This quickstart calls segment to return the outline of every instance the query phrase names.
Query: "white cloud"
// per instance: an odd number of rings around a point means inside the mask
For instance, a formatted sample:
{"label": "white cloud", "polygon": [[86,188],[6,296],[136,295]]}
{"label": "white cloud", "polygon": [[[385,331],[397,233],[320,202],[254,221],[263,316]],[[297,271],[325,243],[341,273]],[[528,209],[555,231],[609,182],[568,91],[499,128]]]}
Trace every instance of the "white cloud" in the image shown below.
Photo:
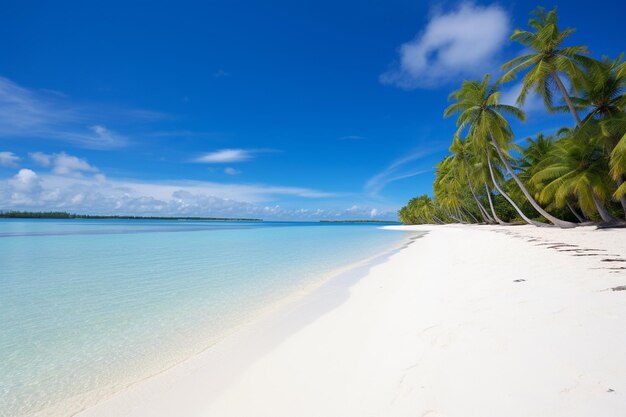
{"label": "white cloud", "polygon": [[108,178],[86,160],[63,152],[49,154],[41,152],[33,152],[28,155],[44,172],[37,173],[30,169],[23,168],[13,176],[0,180],[0,208],[4,209],[41,211],[54,210],[96,214],[177,215],[226,217],[252,217],[273,220],[366,219],[396,219],[395,211],[387,208],[355,205],[346,209],[324,208],[287,208],[271,202],[286,198],[293,204],[301,199],[312,201],[335,199],[343,195],[302,187],[258,184],[233,184],[202,181],[143,181],[130,179]]}
{"label": "white cloud", "polygon": [[224,169],[224,173],[228,174],[229,175],[237,175],[241,173],[241,171],[237,169],[230,167],[228,167]]}
{"label": "white cloud", "polygon": [[446,13],[437,12],[431,18],[424,31],[413,40],[400,46],[399,51],[399,62],[395,63],[390,70],[380,76],[381,83],[396,85],[403,88],[434,87],[466,77],[481,75],[494,66],[494,59],[504,45],[510,30],[509,17],[504,9],[498,5],[481,6],[468,2],[460,4],[456,9]]}
{"label": "white cloud", "polygon": [[414,164],[425,157],[445,148],[437,145],[432,147],[426,147],[408,154],[394,161],[383,170],[370,178],[365,185],[365,191],[372,197],[378,197],[379,192],[383,190],[389,183],[400,180],[416,176],[433,170],[431,167],[426,167],[421,164]]}
{"label": "white cloud", "polygon": [[234,185],[205,182],[154,182],[150,183],[130,180],[107,179],[100,175],[73,177],[54,174],[38,174],[28,169],[22,169],[13,177],[0,181],[0,207],[5,209],[26,210],[62,210],[84,213],[152,215],[182,215],[228,217],[253,217],[267,219],[300,220],[337,219],[395,219],[395,212],[382,210],[378,208],[354,206],[348,209],[328,209],[310,208],[294,209],[266,203],[278,196],[293,196],[311,199],[332,197],[334,194],[303,188],[244,184]]}
{"label": "white cloud", "polygon": [[21,161],[20,160],[20,158],[12,152],[4,151],[5,152],[0,152],[0,166],[12,167],[17,165],[17,162]]}
{"label": "white cloud", "polygon": [[151,121],[164,118],[163,114],[151,111],[139,109],[116,109],[100,106],[87,105],[73,102],[64,94],[43,89],[39,90],[28,89],[6,78],[0,76],[0,138],[29,138],[48,139],[66,142],[85,148],[100,149],[107,149],[123,147],[129,144],[129,138],[112,131],[104,126],[100,120],[103,118],[119,120],[144,121]]}
{"label": "white cloud", "polygon": [[33,171],[29,169],[21,169],[13,178],[8,181],[13,186],[15,190],[22,191],[29,191],[33,189],[37,185],[39,180],[37,174]]}
{"label": "white cloud", "polygon": [[117,134],[100,125],[96,125],[71,131],[51,132],[44,133],[47,138],[54,139],[70,143],[83,148],[94,149],[98,150],[119,148],[127,146],[130,142],[126,137]]}
{"label": "white cloud", "polygon": [[222,150],[218,150],[213,152],[207,153],[195,159],[194,158],[194,162],[205,163],[229,163],[246,161],[252,159],[255,153],[259,151],[240,149],[224,149]]}
{"label": "white cloud", "polygon": [[40,152],[31,152],[33,153],[29,153],[29,157],[35,162],[39,165],[44,166],[49,166],[51,163],[52,155],[47,154]]}
{"label": "white cloud", "polygon": [[17,135],[27,133],[30,131],[39,131],[47,129],[56,124],[66,123],[76,118],[75,112],[70,108],[61,109],[54,105],[54,100],[45,97],[35,92],[22,87],[8,79],[0,76],[0,135]]}
{"label": "white cloud", "polygon": [[[517,99],[522,89],[522,83],[521,81],[517,83],[509,86],[501,91],[499,102],[503,104],[518,106]],[[535,92],[530,92],[521,108],[526,112],[532,112],[545,110],[543,101],[539,95]]]}
{"label": "white cloud", "polygon": [[92,140],[94,147],[107,148],[123,147],[128,143],[128,139],[125,137],[115,133],[105,127],[101,125],[95,125],[88,128],[93,132],[93,136]]}
{"label": "white cloud", "polygon": [[42,189],[39,176],[33,171],[29,169],[21,169],[16,175],[7,181],[10,196],[9,199],[9,204],[3,202],[9,206],[12,205],[27,205],[36,204],[39,198]]}
{"label": "white cloud", "polygon": [[46,167],[52,167],[52,172],[58,175],[75,176],[80,176],[84,173],[97,173],[98,169],[92,166],[85,160],[75,156],[69,155],[64,152],[52,154],[47,154],[40,152],[34,152],[29,154],[30,158],[39,165]]}
{"label": "white cloud", "polygon": [[72,175],[79,174],[83,172],[97,172],[98,170],[94,167],[89,164],[86,160],[73,156],[67,154],[63,152],[54,155],[53,166],[53,173],[61,175]]}

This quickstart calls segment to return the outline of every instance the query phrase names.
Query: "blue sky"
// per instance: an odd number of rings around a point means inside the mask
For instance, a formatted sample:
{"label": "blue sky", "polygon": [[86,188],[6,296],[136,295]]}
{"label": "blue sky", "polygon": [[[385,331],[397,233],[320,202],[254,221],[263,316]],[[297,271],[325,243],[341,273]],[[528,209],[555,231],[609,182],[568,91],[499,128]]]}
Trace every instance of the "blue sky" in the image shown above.
{"label": "blue sky", "polygon": [[[291,220],[344,219],[395,219],[395,211],[411,197],[431,191],[435,163],[445,154],[455,128],[454,121],[441,118],[449,94],[464,78],[481,77],[484,72],[498,73],[499,64],[521,52],[521,48],[507,39],[514,27],[524,27],[535,2],[474,2],[372,1],[303,1],[299,2],[21,1],[5,2],[0,17],[0,144],[0,209],[61,210],[85,213],[118,214],[241,216]],[[546,7],[558,6],[561,26],[578,28],[569,44],[587,44],[595,57],[616,55],[624,50],[623,39],[615,34],[623,25],[624,5],[606,0],[601,7],[580,9],[574,1],[542,3]],[[570,121],[566,115],[548,115],[532,96],[526,107],[529,121],[513,126],[520,141],[538,131],[551,132]],[[503,98],[514,101],[516,82],[504,87]]]}

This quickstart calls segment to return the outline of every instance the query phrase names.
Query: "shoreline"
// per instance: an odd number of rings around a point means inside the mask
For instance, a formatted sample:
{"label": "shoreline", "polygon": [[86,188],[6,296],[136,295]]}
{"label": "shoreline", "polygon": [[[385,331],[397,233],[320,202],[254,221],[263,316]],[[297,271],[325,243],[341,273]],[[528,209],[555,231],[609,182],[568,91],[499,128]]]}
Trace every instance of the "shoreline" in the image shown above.
{"label": "shoreline", "polygon": [[453,416],[503,415],[514,416],[618,416],[626,410],[626,371],[626,336],[620,331],[626,312],[625,292],[610,290],[626,283],[626,231],[577,229],[567,231],[521,226],[389,226],[385,228],[429,233],[386,257],[384,262],[355,269],[350,275],[331,278],[310,293],[264,317],[247,324],[198,355],[151,378],[130,387],[75,415],[82,417],[121,416],[318,416],[322,415]]}
{"label": "shoreline", "polygon": [[[205,347],[188,357],[153,374],[141,378],[129,384],[108,392],[99,398],[79,395],[75,397],[78,401],[69,399],[61,403],[32,414],[33,416],[66,415],[66,404],[75,410],[69,416],[80,416],[96,408],[120,395],[124,395],[145,384],[151,384],[153,379],[158,378],[189,362],[195,363],[198,358],[215,348],[215,346],[230,338],[239,339],[247,338],[251,327],[263,326],[269,329],[283,321],[283,315],[293,310],[302,310],[301,304],[309,304],[311,299],[318,310],[314,312],[315,317],[320,314],[334,302],[339,303],[343,300],[337,300],[337,288],[341,293],[348,289],[340,287],[351,285],[363,275],[364,271],[377,264],[382,262],[411,243],[416,237],[420,237],[422,233],[407,232],[405,236],[399,236],[396,243],[382,247],[379,252],[372,256],[348,263],[327,272],[320,272],[315,279],[300,287],[279,295],[270,300],[262,307],[257,308],[248,318],[220,334]],[[287,337],[290,329],[282,328],[280,332],[273,332],[271,337],[277,339]],[[325,287],[329,285],[333,287],[330,296],[316,296],[320,292],[326,292]],[[308,316],[314,311],[308,309],[304,315],[298,316],[298,320],[309,320]],[[123,411],[116,411],[112,414],[106,411],[104,415],[116,415]],[[259,344],[259,351],[254,354],[259,355],[261,349]],[[72,403],[84,405],[73,406]],[[263,342],[269,342],[268,338]]]}

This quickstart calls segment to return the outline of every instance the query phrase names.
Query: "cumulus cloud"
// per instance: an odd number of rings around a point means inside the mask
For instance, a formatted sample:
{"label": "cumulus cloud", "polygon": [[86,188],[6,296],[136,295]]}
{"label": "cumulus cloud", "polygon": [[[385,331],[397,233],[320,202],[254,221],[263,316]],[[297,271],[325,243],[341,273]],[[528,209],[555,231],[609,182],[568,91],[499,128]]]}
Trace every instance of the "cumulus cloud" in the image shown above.
{"label": "cumulus cloud", "polygon": [[[61,210],[80,213],[105,214],[236,217],[253,217],[271,220],[368,219],[396,219],[395,212],[380,207],[362,206],[355,205],[345,209],[291,208],[271,203],[283,198],[289,198],[292,204],[302,199],[315,202],[324,199],[340,197],[342,195],[303,187],[257,184],[233,184],[203,181],[148,181],[108,178],[101,171],[86,160],[64,152],[56,153],[33,152],[29,154],[30,160],[40,167],[37,172],[26,168],[21,169],[14,175],[0,180],[0,209],[44,211],[49,210]],[[225,171],[235,173],[227,167]]]}
{"label": "cumulus cloud", "polygon": [[[39,201],[42,190],[41,182],[39,176],[33,171],[29,169],[20,169],[16,175],[7,181],[8,187],[8,191],[10,195],[8,199],[10,203],[9,205],[28,205],[35,204]],[[0,188],[0,193],[2,189]]]}
{"label": "cumulus cloud", "polygon": [[12,152],[4,151],[5,152],[0,152],[0,166],[13,167],[17,165],[17,164],[20,160],[20,158]]}
{"label": "cumulus cloud", "polygon": [[195,161],[193,162],[214,164],[226,163],[241,162],[249,160],[253,158],[258,151],[254,150],[238,149],[223,149],[208,153],[207,153],[193,160]]}
{"label": "cumulus cloud", "polygon": [[107,179],[98,175],[75,177],[52,174],[38,174],[29,169],[22,169],[14,176],[0,182],[0,207],[5,209],[26,210],[64,210],[73,212],[103,214],[166,215],[212,216],[217,217],[251,217],[267,219],[298,220],[341,219],[395,219],[395,213],[369,207],[354,206],[348,209],[296,209],[268,203],[276,196],[294,196],[311,199],[329,197],[333,194],[303,188],[257,185],[232,185],[204,182],[154,182],[150,183],[125,180]]}
{"label": "cumulus cloud", "polygon": [[399,46],[399,60],[386,72],[380,76],[380,82],[409,89],[421,87],[434,87],[466,77],[480,76],[494,66],[494,59],[504,45],[510,30],[510,19],[505,10],[498,5],[482,6],[467,2],[460,4],[457,8],[446,13],[438,12],[434,13],[423,31],[415,39]]}
{"label": "cumulus cloud", "polygon": [[[199,213],[205,210],[230,211],[232,216],[238,210],[243,213],[249,213],[252,208],[259,210],[263,203],[274,200],[278,197],[285,196],[309,199],[334,197],[335,194],[302,187],[297,187],[251,184],[230,184],[202,181],[146,181],[110,179],[84,159],[63,152],[49,154],[41,152],[34,152],[29,154],[30,159],[46,171],[40,174],[28,169],[21,169],[15,176],[0,181],[0,208],[61,209],[71,208],[77,211],[94,212],[185,214]],[[226,168],[226,172],[234,174],[236,170]]]}

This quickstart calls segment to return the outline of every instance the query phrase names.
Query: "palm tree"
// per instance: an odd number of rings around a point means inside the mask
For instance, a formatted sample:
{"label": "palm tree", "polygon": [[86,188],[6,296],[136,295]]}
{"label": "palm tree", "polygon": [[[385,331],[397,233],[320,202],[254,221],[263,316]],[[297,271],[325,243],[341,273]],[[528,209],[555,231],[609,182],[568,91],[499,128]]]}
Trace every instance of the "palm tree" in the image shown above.
{"label": "palm tree", "polygon": [[589,119],[604,120],[623,114],[626,103],[626,95],[624,95],[624,89],[626,86],[626,61],[623,61],[623,54],[620,54],[615,60],[611,60],[605,56],[601,61],[590,60],[587,64],[587,70],[581,80],[580,96],[571,97],[572,101],[577,108],[584,109],[589,109],[589,112],[583,120],[583,122]]}
{"label": "palm tree", "polygon": [[449,149],[451,153],[451,164],[458,166],[459,175],[467,181],[467,185],[483,219],[485,222],[490,223],[495,220],[490,216],[478,197],[473,185],[471,175],[470,176],[471,167],[470,162],[472,157],[471,152],[471,144],[468,140],[464,140],[458,137],[454,137],[452,144]]}
{"label": "palm tree", "polygon": [[[554,137],[550,135],[546,136],[539,132],[536,139],[530,138],[527,139],[527,143],[525,148],[523,148],[521,157],[519,161],[518,167],[520,171],[519,176],[535,198],[539,198],[539,195],[545,184],[531,181],[531,179],[537,172],[543,161],[550,156],[554,149],[556,142]],[[565,204],[573,215],[582,223],[587,220],[580,214],[573,205],[571,201],[567,200]],[[546,201],[546,203],[553,203],[553,201]],[[571,132],[567,129],[562,132]]]}
{"label": "palm tree", "polygon": [[437,217],[437,208],[431,198],[427,195],[421,195],[421,196],[411,199],[406,206],[402,207],[399,212],[399,217],[402,222],[406,224],[442,223],[443,221]]}
{"label": "palm tree", "polygon": [[[623,54],[613,61],[605,57],[600,61],[594,61],[590,64],[583,80],[583,86],[580,97],[572,97],[572,101],[580,108],[589,109],[589,112],[583,120],[583,124],[580,129],[586,131],[581,133],[589,136],[603,146],[607,158],[612,160],[616,157],[610,166],[615,166],[618,170],[612,170],[613,177],[619,189],[624,182],[623,171],[618,175],[620,160],[619,161],[621,147],[614,151],[618,146],[622,137],[626,132],[626,125],[622,122],[626,105],[626,96],[624,92],[626,85],[626,62],[622,61]],[[619,201],[626,217],[626,196],[619,193],[614,197]],[[601,122],[599,127],[596,121]]]}
{"label": "palm tree", "polygon": [[[444,111],[445,118],[458,113],[456,137],[458,136],[467,128],[469,137],[477,152],[482,152],[489,163],[491,156],[491,149],[495,149],[498,156],[504,166],[533,208],[552,223],[560,227],[574,227],[575,224],[556,218],[542,208],[528,191],[513,169],[508,159],[507,149],[511,147],[513,134],[509,124],[501,113],[505,113],[513,116],[521,120],[525,119],[524,113],[517,107],[498,103],[500,94],[496,85],[490,85],[490,77],[488,73],[481,81],[464,81],[462,87],[449,96],[456,101]],[[527,218],[516,205],[516,210],[523,218]]]}
{"label": "palm tree", "polygon": [[612,177],[618,184],[618,188],[614,193],[613,197],[617,199],[622,199],[626,197],[626,182],[622,181],[626,174],[626,114],[623,113],[618,116],[612,118],[608,120],[600,122],[600,126],[603,133],[606,136],[620,138],[611,152],[609,164],[610,168],[610,173]]}
{"label": "palm tree", "polygon": [[556,85],[578,126],[582,124],[581,120],[566,88],[559,74],[567,76],[572,86],[577,88],[582,77],[581,65],[589,64],[588,58],[583,55],[588,53],[586,46],[576,46],[562,47],[561,45],[568,36],[575,31],[570,28],[561,31],[558,27],[558,17],[555,9],[548,12],[543,8],[537,8],[533,13],[534,17],[527,22],[534,31],[528,31],[516,29],[511,36],[511,41],[516,41],[533,51],[506,62],[501,68],[508,70],[501,78],[502,83],[515,79],[517,73],[528,70],[522,81],[522,87],[518,100],[519,105],[523,104],[529,92],[533,89],[542,97],[547,108],[555,111],[553,104],[553,86]]}
{"label": "palm tree", "polygon": [[504,177],[503,176],[497,166],[495,168],[491,158],[487,156],[486,161],[492,182],[497,191],[509,202],[520,216],[526,223],[531,224],[538,226],[542,226],[546,224],[534,221],[529,218],[525,215],[521,209],[509,195],[509,194],[505,192],[499,183],[500,179],[496,178],[496,177]]}
{"label": "palm tree", "polygon": [[[461,185],[458,173],[458,166],[453,164],[451,156],[447,156],[437,165],[436,176],[433,184],[434,196],[438,206],[445,210],[449,216],[457,221],[462,222],[460,212],[462,205],[460,198],[459,199]],[[456,216],[451,213],[456,212]]]}
{"label": "palm tree", "polygon": [[[491,211],[491,216],[495,222],[501,225],[505,225],[509,224],[501,219],[498,215],[493,202],[493,184],[491,174],[491,170],[490,170],[483,152],[478,154],[473,154],[469,161],[471,168],[472,166],[471,180],[476,183],[482,183],[484,188],[486,197]],[[497,174],[501,180],[501,172],[497,171],[496,176]]]}
{"label": "palm tree", "polygon": [[605,207],[604,203],[612,193],[613,188],[608,181],[608,163],[601,148],[586,136],[580,135],[580,131],[573,131],[572,135],[558,141],[554,148],[546,158],[538,164],[535,174],[531,178],[531,182],[543,184],[539,196],[540,201],[554,201],[558,207],[564,207],[570,195],[576,198],[579,205],[585,213],[590,214],[598,213],[604,222],[612,223],[616,220]]}

